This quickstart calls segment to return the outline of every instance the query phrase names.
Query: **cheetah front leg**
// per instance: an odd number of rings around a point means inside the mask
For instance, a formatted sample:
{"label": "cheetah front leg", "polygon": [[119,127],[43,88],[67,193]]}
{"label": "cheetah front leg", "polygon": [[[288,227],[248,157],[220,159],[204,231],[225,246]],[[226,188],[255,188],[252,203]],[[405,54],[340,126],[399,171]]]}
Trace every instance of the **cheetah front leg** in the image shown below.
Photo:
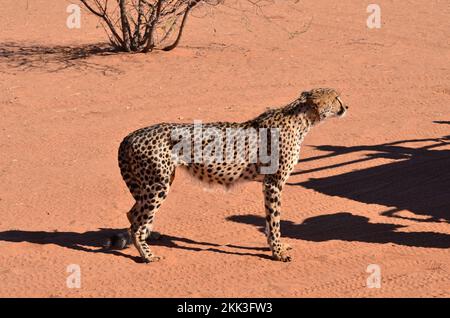
{"label": "cheetah front leg", "polygon": [[281,242],[280,218],[281,210],[281,192],[283,185],[283,183],[272,176],[267,176],[264,180],[263,190],[265,202],[266,220],[266,232],[268,243],[272,252],[274,259],[280,261],[287,262],[291,261],[291,257],[288,253],[290,246]]}

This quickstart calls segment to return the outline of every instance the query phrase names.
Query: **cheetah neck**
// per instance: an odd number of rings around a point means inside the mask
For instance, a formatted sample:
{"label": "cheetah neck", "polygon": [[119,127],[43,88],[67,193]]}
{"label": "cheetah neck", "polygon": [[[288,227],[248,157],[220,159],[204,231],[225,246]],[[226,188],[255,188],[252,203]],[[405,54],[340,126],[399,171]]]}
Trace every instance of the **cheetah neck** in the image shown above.
{"label": "cheetah neck", "polygon": [[311,109],[308,105],[300,100],[297,100],[285,106],[274,109],[270,109],[251,120],[243,123],[244,126],[250,126],[256,128],[264,127],[267,128],[278,128],[291,130],[295,130],[303,136],[315,125],[320,121],[318,114]]}

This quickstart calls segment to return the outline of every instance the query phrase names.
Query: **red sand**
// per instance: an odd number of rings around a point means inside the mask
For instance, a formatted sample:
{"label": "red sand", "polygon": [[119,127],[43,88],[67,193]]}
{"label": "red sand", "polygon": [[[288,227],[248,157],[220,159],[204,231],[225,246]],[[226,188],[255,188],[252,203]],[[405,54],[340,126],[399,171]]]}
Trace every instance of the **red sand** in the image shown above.
{"label": "red sand", "polygon": [[[285,22],[286,10],[273,21],[292,30],[306,31],[290,39],[286,32],[263,19],[250,16],[250,24],[224,9],[212,16],[190,18],[181,46],[173,52],[131,55],[93,56],[66,64],[55,46],[66,45],[77,47],[106,39],[95,18],[84,13],[80,31],[65,28],[67,2],[54,0],[26,1],[9,1],[0,6],[0,120],[0,296],[88,297],[93,296],[152,296],[367,297],[416,296],[449,297],[450,287],[450,205],[448,193],[450,186],[450,8],[447,1],[378,1],[382,10],[382,29],[372,31],[365,26],[367,1],[300,1]],[[269,107],[292,101],[302,90],[322,86],[338,88],[351,110],[343,120],[332,120],[314,129],[306,139],[298,166],[283,194],[282,232],[286,242],[293,246],[293,263],[271,262],[261,227],[264,216],[260,183],[249,183],[232,192],[217,190],[208,192],[183,174],[178,174],[170,194],[157,216],[155,228],[165,236],[152,248],[166,259],[158,263],[142,264],[134,262],[137,252],[133,247],[113,253],[97,252],[112,230],[129,226],[125,214],[133,202],[120,176],[116,155],[121,138],[134,129],[164,121],[180,122],[229,120],[236,121],[252,118]],[[78,264],[81,269],[81,289],[70,289],[66,287],[67,265]],[[380,289],[366,287],[368,264],[379,264],[383,282]],[[44,55],[52,47],[57,53]]]}

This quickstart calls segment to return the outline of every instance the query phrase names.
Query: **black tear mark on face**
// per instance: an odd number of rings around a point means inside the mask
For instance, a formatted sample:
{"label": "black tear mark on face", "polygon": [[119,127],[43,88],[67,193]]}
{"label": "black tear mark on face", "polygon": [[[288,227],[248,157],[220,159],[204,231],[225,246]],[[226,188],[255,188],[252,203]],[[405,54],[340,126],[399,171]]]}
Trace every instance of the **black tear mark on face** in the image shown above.
{"label": "black tear mark on face", "polygon": [[344,105],[339,97],[336,97],[336,98],[340,105],[339,111],[337,112],[337,116],[341,117],[344,116],[348,108],[348,106]]}

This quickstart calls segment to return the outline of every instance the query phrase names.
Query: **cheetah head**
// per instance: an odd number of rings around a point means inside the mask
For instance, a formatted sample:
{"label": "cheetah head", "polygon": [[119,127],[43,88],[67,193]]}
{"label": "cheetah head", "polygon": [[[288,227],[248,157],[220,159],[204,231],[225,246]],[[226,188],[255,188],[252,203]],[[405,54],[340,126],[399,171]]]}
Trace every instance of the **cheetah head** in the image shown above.
{"label": "cheetah head", "polygon": [[349,107],[343,103],[339,96],[339,94],[336,90],[329,88],[317,88],[302,93],[300,98],[308,105],[312,115],[316,118],[317,121],[322,121],[328,118],[335,117],[343,117],[346,113]]}

